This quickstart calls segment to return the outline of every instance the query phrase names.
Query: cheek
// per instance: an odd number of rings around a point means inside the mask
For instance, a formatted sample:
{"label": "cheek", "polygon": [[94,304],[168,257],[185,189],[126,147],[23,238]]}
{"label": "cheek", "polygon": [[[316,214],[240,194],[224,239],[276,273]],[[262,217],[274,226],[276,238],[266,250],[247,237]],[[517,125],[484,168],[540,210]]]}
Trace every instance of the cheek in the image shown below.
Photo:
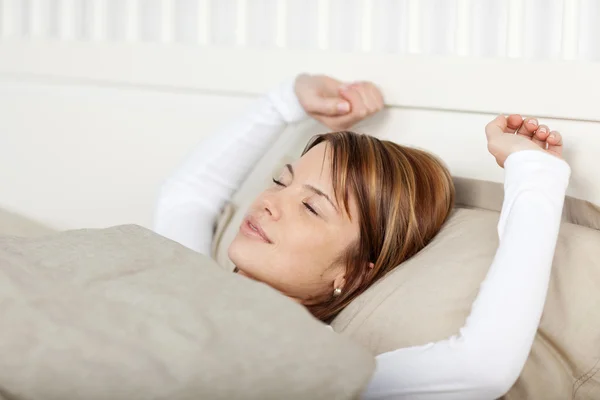
{"label": "cheek", "polygon": [[272,246],[273,256],[286,261],[284,265],[295,265],[299,263],[295,260],[301,261],[305,264],[310,262],[316,266],[321,265],[329,265],[333,258],[331,255],[336,253],[339,239],[336,234],[323,223],[305,223],[287,224],[281,231],[284,233],[280,236],[280,240]]}
{"label": "cheek", "polygon": [[321,224],[308,224],[306,222],[288,223],[279,223],[277,231],[277,242],[270,245],[256,241],[250,240],[239,234],[229,248],[229,256],[234,264],[257,279],[277,289],[292,295],[299,295],[308,294],[328,288],[330,283],[324,281],[323,274],[344,247],[339,242],[339,237]]}

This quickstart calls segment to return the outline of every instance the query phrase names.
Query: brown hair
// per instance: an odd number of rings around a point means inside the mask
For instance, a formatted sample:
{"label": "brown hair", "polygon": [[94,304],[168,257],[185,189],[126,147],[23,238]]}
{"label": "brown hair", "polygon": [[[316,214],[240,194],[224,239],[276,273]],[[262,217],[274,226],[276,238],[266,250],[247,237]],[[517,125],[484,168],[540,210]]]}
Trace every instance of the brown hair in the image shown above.
{"label": "brown hair", "polygon": [[[346,265],[345,284],[341,295],[331,298],[324,303],[308,306],[309,311],[318,319],[328,322],[353,300],[375,282],[426,246],[438,232],[452,210],[454,203],[454,185],[449,171],[437,157],[425,151],[400,145],[390,141],[348,131],[315,135],[303,150],[302,156],[319,143],[326,142],[331,153],[332,180],[335,197],[351,218],[348,201],[350,193],[355,197],[359,211],[358,220],[360,228],[358,243],[353,243],[340,258]],[[373,268],[368,267],[369,262],[374,264]]]}

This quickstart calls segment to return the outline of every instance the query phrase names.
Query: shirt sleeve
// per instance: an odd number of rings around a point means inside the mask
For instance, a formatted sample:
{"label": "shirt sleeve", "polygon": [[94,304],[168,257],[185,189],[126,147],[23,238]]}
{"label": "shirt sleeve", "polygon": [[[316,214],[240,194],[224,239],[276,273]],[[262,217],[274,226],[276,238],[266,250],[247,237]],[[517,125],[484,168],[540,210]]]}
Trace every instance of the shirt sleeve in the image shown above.
{"label": "shirt sleeve", "polygon": [[549,282],[552,262],[559,230],[564,199],[570,175],[570,168],[566,162],[541,151],[528,150],[510,154],[505,163],[505,197],[498,226],[499,246],[489,271],[481,286],[465,324],[456,335],[439,342],[387,352],[377,357],[376,372],[362,397],[366,399],[456,400],[483,399],[495,399],[505,394],[512,386],[520,374],[530,351],[541,316]]}
{"label": "shirt sleeve", "polygon": [[211,135],[194,149],[188,157],[168,179],[161,188],[154,215],[154,230],[158,233],[180,243],[189,248],[204,254],[210,254],[214,223],[221,209],[239,187],[251,169],[265,153],[288,123],[297,122],[307,117],[294,92],[294,80],[285,82],[254,102],[245,114]]}

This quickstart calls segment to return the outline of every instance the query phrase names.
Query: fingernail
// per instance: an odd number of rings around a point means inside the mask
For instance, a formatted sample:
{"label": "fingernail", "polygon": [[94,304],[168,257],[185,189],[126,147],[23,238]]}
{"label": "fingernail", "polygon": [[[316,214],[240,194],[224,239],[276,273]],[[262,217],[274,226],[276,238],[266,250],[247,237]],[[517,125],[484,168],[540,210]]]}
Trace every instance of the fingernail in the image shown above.
{"label": "fingernail", "polygon": [[346,112],[350,111],[350,107],[349,103],[345,102],[340,102],[342,103],[338,103],[337,108],[338,111],[341,112]]}
{"label": "fingernail", "polygon": [[528,123],[532,125],[536,126],[538,125],[538,121],[535,119],[530,119]]}
{"label": "fingernail", "polygon": [[554,134],[550,134],[549,139],[552,139],[554,141],[556,139],[556,135]]}
{"label": "fingernail", "polygon": [[548,130],[544,127],[540,127],[538,131],[540,133],[546,133],[547,131]]}

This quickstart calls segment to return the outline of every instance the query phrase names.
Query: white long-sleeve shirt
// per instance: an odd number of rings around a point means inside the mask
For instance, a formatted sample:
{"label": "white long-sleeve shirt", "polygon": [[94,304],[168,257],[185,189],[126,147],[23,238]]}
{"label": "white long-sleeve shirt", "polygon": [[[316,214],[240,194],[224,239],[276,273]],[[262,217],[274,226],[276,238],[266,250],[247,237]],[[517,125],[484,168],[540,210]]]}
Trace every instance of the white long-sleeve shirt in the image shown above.
{"label": "white long-sleeve shirt", "polygon": [[[495,399],[507,392],[519,376],[530,351],[544,305],[559,228],[564,198],[570,175],[570,168],[566,162],[541,151],[528,150],[510,154],[505,163],[505,197],[498,226],[499,246],[491,267],[481,286],[465,324],[456,335],[439,342],[395,350],[377,356],[376,370],[363,396],[367,399],[461,399]],[[246,113],[200,144],[163,186],[158,202],[155,217],[155,231],[201,253],[210,254],[213,224],[223,204],[230,199],[254,165],[289,123],[300,121],[306,116],[294,93],[292,82],[286,82],[256,101]]]}

